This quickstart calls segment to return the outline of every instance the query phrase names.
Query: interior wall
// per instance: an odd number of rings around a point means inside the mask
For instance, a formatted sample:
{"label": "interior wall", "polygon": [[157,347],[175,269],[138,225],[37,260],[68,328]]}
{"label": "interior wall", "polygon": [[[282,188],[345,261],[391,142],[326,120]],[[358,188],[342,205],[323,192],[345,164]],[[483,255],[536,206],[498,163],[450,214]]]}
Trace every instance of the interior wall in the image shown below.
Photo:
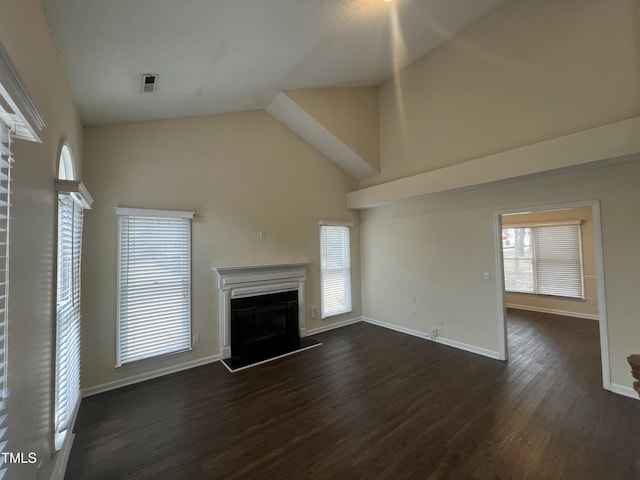
{"label": "interior wall", "polygon": [[37,464],[11,465],[6,479],[37,478],[48,478],[52,463],[53,444],[52,430],[54,318],[55,228],[56,216],[56,196],[54,182],[61,140],[67,139],[74,154],[77,170],[81,171],[81,130],[62,66],[46,25],[40,2],[36,0],[0,0],[0,38],[32,99],[47,123],[46,129],[39,133],[42,143],[15,142],[12,147],[15,163],[12,173],[9,315],[8,336],[8,385],[10,392],[8,403],[8,443],[3,450],[13,452],[36,452]]}
{"label": "interior wall", "polygon": [[378,91],[377,87],[355,87],[351,88],[335,88],[292,90],[284,92],[289,97],[358,155],[367,162],[377,171],[379,171],[379,144]]}
{"label": "interior wall", "polygon": [[[217,277],[211,267],[305,262],[309,262],[306,292],[306,325],[309,330],[361,316],[360,265],[358,212],[346,210],[345,193],[355,188],[355,182],[330,161],[265,112],[255,111],[225,115],[143,123],[86,127],[84,133],[86,184],[95,199],[93,213],[86,217],[83,258],[83,388],[89,388],[167,367],[220,354]],[[116,306],[116,206],[194,211],[192,254],[192,332],[200,335],[200,341],[190,353],[115,368]],[[352,233],[353,312],[325,320],[311,318],[311,308],[319,305],[319,219],[351,220],[355,223]],[[266,232],[266,239],[259,239],[260,230]]]}
{"label": "interior wall", "polygon": [[[640,233],[640,225],[628,219],[634,217],[640,196],[636,178],[640,178],[640,155],[632,163],[526,181],[431,197],[362,211],[361,218],[364,316],[426,333],[436,326],[441,337],[497,352],[501,328],[497,322],[501,306],[498,301],[498,285],[494,277],[499,240],[494,239],[493,216],[495,211],[598,199],[601,203],[606,295],[611,374],[613,384],[631,387],[632,379],[625,359],[628,354],[636,352],[640,343],[640,315],[637,307],[636,272],[640,265],[636,239]],[[491,281],[483,280],[483,272],[491,272]],[[410,319],[410,311],[417,311],[416,319]],[[444,325],[437,324],[444,317]]]}
{"label": "interior wall", "polygon": [[515,306],[519,308],[555,312],[561,314],[567,314],[575,316],[586,316],[586,318],[597,318],[598,314],[595,259],[592,211],[591,207],[555,210],[501,216],[503,229],[510,226],[559,221],[580,220],[582,244],[583,268],[583,278],[585,294],[585,300],[558,297],[510,292],[505,292],[505,303],[509,306]]}
{"label": "interior wall", "polygon": [[640,115],[640,0],[618,0],[611,2],[596,0],[559,0],[555,1],[511,0],[489,14],[455,38],[403,70],[380,88],[381,175],[360,182],[360,188],[428,171]]}

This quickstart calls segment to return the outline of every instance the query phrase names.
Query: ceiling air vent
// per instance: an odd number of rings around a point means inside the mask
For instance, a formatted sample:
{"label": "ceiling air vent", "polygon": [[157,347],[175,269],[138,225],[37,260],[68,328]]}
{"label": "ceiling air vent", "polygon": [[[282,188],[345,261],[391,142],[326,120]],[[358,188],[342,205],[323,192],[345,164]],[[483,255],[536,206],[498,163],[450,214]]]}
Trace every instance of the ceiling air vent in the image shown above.
{"label": "ceiling air vent", "polygon": [[153,92],[156,90],[158,81],[158,74],[142,74],[142,79],[141,92]]}

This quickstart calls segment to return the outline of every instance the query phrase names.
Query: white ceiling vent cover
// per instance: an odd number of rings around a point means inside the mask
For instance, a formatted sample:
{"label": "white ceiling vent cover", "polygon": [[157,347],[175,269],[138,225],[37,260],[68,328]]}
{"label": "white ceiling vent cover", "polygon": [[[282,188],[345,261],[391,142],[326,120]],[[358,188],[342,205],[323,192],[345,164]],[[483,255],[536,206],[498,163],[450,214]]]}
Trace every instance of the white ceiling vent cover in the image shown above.
{"label": "white ceiling vent cover", "polygon": [[142,74],[142,78],[141,91],[144,92],[153,92],[156,90],[158,81],[158,74]]}

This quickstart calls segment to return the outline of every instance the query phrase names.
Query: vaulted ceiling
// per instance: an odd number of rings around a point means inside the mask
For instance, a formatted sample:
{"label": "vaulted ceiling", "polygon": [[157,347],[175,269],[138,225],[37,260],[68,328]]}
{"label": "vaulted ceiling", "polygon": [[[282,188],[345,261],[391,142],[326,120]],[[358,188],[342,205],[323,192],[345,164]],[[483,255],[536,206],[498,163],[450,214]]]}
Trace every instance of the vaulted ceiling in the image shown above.
{"label": "vaulted ceiling", "polygon": [[[60,51],[83,124],[114,123],[221,113],[265,108],[280,90],[324,87],[377,85],[391,77],[394,71],[422,56],[505,0],[299,0],[42,0],[54,39]],[[141,75],[145,73],[159,73],[158,89],[153,93],[141,93]]]}

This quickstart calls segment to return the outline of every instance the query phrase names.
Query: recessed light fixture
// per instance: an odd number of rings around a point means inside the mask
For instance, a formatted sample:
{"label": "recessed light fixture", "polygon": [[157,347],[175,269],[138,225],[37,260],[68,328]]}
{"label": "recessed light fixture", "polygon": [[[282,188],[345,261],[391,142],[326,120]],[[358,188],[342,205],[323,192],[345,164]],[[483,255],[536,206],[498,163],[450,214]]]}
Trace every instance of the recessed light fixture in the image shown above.
{"label": "recessed light fixture", "polygon": [[391,0],[382,0],[386,3],[389,3],[393,1]]}
{"label": "recessed light fixture", "polygon": [[158,74],[142,74],[142,78],[141,91],[144,92],[153,92],[156,90],[158,79]]}

